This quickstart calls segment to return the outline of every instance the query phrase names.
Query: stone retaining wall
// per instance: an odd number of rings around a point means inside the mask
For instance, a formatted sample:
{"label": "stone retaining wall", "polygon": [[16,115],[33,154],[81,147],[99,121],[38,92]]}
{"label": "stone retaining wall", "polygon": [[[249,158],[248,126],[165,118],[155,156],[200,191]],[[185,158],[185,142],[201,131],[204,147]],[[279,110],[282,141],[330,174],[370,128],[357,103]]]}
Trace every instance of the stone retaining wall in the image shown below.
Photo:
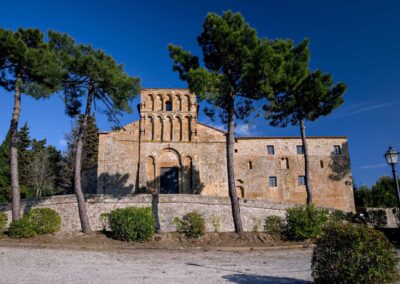
{"label": "stone retaining wall", "polygon": [[[175,231],[175,225],[171,222],[176,216],[181,217],[186,213],[192,211],[196,211],[202,214],[206,222],[206,227],[207,231],[214,231],[210,217],[216,215],[221,219],[219,232],[234,231],[231,209],[230,198],[222,197],[212,197],[206,196],[181,194],[177,195],[162,195],[138,194],[138,195],[118,197],[109,195],[92,195],[87,197],[87,209],[91,225],[93,230],[102,230],[103,226],[99,216],[103,213],[107,213],[117,208],[134,207],[153,207],[153,211],[158,216],[161,232],[168,232]],[[54,209],[61,215],[62,221],[62,226],[61,231],[65,232],[78,231],[81,229],[78,212],[76,199],[74,195],[67,195],[63,196],[55,196],[38,200],[25,200],[21,202],[22,210],[26,211],[30,208],[46,207]],[[264,223],[266,217],[270,215],[285,216],[285,210],[289,205],[264,201],[245,200],[240,201],[241,214],[245,231],[262,230]],[[0,211],[6,211],[11,221],[11,209],[10,205],[0,205]]]}

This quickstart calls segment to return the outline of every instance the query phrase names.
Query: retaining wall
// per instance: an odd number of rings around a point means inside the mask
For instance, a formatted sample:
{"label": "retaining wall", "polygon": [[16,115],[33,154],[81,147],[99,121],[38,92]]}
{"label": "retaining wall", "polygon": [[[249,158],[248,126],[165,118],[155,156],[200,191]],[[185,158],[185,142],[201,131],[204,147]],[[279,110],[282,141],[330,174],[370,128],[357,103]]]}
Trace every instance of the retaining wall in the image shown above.
{"label": "retaining wall", "polygon": [[[175,226],[172,221],[176,217],[181,217],[186,213],[192,211],[196,211],[202,214],[206,222],[206,227],[207,231],[214,231],[210,218],[215,215],[220,218],[220,232],[234,231],[231,209],[231,204],[229,198],[225,197],[212,197],[206,196],[181,194],[177,195],[161,195],[139,194],[137,195],[120,197],[108,195],[91,195],[87,197],[87,210],[90,222],[93,230],[103,230],[103,225],[99,217],[103,213],[107,213],[117,208],[134,207],[152,207],[159,224],[161,232],[168,232],[175,231]],[[75,195],[65,195],[63,196],[56,196],[35,200],[24,200],[21,202],[22,210],[26,211],[30,208],[34,208],[45,207],[54,209],[61,215],[62,221],[61,231],[66,232],[77,231],[81,230],[76,199]],[[266,217],[270,215],[285,216],[285,209],[293,205],[282,204],[265,201],[259,201],[240,199],[240,205],[241,213],[244,229],[245,231],[262,230],[264,223]],[[0,211],[6,211],[10,222],[11,218],[11,205],[0,205]]]}

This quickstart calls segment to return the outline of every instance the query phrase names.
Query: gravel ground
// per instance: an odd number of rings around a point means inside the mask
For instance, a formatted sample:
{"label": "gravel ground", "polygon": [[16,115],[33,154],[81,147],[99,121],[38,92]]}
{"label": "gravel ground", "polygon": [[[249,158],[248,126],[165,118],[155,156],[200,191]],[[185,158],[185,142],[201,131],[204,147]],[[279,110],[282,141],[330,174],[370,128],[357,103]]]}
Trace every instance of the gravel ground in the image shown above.
{"label": "gravel ground", "polygon": [[311,283],[312,278],[310,269],[311,249],[293,249],[237,252],[215,251],[195,251],[143,250],[102,252],[75,250],[0,247],[0,283],[188,283],[192,284],[198,283]]}

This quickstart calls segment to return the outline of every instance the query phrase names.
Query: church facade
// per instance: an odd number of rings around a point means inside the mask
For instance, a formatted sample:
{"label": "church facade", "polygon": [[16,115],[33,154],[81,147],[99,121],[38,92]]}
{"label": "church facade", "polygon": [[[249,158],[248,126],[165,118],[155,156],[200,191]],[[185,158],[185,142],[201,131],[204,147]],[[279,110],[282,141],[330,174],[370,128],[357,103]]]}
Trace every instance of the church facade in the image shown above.
{"label": "church facade", "polygon": [[[143,89],[141,94],[140,119],[117,130],[99,134],[99,146],[97,178],[97,193],[120,195],[139,193],[182,194],[196,194],[212,196],[228,196],[226,149],[226,132],[198,122],[198,107],[195,96],[186,89]],[[235,142],[234,159],[235,167],[236,189],[239,198],[252,199],[295,204],[305,204],[306,198],[303,156],[300,137],[236,137]],[[308,137],[311,174],[310,180],[316,205],[349,211],[354,209],[353,191],[347,138],[338,136],[326,137]]]}

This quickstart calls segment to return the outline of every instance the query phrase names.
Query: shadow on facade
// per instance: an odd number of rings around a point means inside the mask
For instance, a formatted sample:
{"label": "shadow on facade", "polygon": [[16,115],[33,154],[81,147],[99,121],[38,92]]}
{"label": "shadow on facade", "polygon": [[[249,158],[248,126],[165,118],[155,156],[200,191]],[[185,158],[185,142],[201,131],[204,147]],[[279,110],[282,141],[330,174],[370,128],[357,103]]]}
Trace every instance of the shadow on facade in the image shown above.
{"label": "shadow on facade", "polygon": [[[340,146],[342,150],[342,154],[337,154],[333,152],[331,154],[331,161],[329,165],[330,169],[331,169],[331,173],[329,176],[330,179],[336,181],[340,181],[345,178],[349,176],[350,172],[350,160],[348,154],[347,156],[348,150],[348,143],[346,142],[340,145]],[[351,182],[351,180],[347,181],[345,182]]]}
{"label": "shadow on facade", "polygon": [[[178,182],[179,184],[179,194],[197,194],[197,195],[201,194],[204,188],[205,188],[205,184],[201,182],[200,177],[199,171],[192,167],[183,167],[180,171],[180,177]],[[156,193],[160,193],[161,177],[157,176],[154,180],[147,181],[146,185],[139,188],[135,193],[148,193],[152,194]]]}
{"label": "shadow on facade", "polygon": [[106,194],[110,194],[116,196],[120,196],[131,195],[133,192],[134,186],[131,184],[127,184],[127,183],[129,179],[129,174],[119,174],[119,173],[111,175],[107,173],[103,173],[98,177],[98,181],[101,181],[102,187],[102,192]]}

